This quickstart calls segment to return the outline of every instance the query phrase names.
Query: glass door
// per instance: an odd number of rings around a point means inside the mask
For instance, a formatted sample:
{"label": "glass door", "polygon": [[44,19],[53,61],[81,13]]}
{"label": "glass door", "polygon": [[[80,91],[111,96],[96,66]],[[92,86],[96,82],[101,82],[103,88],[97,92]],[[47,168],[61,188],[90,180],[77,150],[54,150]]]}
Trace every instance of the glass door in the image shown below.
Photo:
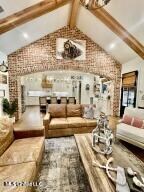
{"label": "glass door", "polygon": [[123,87],[122,90],[122,98],[121,105],[120,116],[123,116],[125,108],[126,107],[135,107],[136,105],[136,87]]}
{"label": "glass door", "polygon": [[128,107],[134,107],[135,105],[135,88],[133,87],[131,88],[129,88],[128,99]]}
{"label": "glass door", "polygon": [[128,88],[123,88],[123,94],[122,101],[122,105],[123,107],[127,107],[128,105],[128,98],[129,92]]}

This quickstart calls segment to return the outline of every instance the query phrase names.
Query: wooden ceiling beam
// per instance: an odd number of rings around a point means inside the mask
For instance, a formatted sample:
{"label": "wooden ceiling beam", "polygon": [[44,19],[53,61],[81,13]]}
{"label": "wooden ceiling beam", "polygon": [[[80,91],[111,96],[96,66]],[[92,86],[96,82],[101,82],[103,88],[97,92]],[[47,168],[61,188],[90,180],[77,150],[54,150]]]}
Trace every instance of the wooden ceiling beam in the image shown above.
{"label": "wooden ceiling beam", "polygon": [[23,10],[13,14],[5,18],[0,20],[0,34],[2,34],[11,30],[17,27],[18,26],[30,21],[36,18],[54,10],[70,2],[70,0],[43,0],[43,1],[27,8]]}
{"label": "wooden ceiling beam", "polygon": [[78,11],[80,4],[80,0],[73,0],[73,2],[71,12],[70,18],[69,25],[71,29],[75,27],[76,26],[76,22],[78,13]]}
{"label": "wooden ceiling beam", "polygon": [[92,10],[88,10],[94,15],[102,22],[113,32],[117,35],[132,49],[143,59],[144,59],[144,46],[131,34],[114,18],[104,9],[102,8],[98,9]]}

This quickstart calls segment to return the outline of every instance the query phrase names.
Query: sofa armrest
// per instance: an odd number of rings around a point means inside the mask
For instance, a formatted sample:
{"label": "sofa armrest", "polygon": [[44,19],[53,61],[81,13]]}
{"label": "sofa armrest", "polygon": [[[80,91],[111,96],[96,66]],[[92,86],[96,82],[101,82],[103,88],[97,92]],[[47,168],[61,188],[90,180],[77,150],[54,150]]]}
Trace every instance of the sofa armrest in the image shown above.
{"label": "sofa armrest", "polygon": [[50,122],[50,113],[48,113],[44,116],[43,120],[43,124],[44,126],[48,126]]}
{"label": "sofa armrest", "polygon": [[22,128],[16,127],[14,129],[14,133],[15,139],[29,138],[32,137],[41,137],[45,135],[45,131],[44,126],[35,126],[33,127],[26,127]]}
{"label": "sofa armrest", "polygon": [[44,116],[43,120],[43,124],[45,129],[45,137],[48,137],[48,132],[50,121],[51,120],[50,113],[48,113]]}

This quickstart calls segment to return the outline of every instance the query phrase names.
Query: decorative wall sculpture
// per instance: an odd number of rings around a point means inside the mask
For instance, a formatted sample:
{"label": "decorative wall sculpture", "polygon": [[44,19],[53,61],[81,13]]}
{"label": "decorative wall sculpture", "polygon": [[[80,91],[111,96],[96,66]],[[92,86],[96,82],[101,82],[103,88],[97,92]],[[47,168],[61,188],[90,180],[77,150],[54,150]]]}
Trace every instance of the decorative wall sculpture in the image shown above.
{"label": "decorative wall sculpture", "polygon": [[58,38],[56,44],[56,58],[59,59],[66,59],[81,60],[85,60],[86,58],[86,41],[84,40],[73,40],[62,38]]}

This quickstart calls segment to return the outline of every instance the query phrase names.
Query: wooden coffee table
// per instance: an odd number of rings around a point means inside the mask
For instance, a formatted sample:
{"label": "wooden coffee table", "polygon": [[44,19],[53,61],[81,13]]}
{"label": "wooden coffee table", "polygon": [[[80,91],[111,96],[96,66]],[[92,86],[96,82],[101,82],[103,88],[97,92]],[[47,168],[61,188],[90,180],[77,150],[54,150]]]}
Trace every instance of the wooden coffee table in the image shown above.
{"label": "wooden coffee table", "polygon": [[109,179],[104,169],[101,169],[97,167],[93,167],[92,162],[95,161],[105,165],[107,161],[107,160],[110,156],[114,158],[114,166],[118,165],[122,167],[130,167],[137,172],[138,172],[144,176],[144,163],[139,159],[119,142],[116,142],[113,146],[113,153],[109,156],[105,156],[101,154],[97,153],[92,149],[91,134],[75,134],[75,139],[77,144],[81,159],[87,175],[91,188],[93,192],[115,192],[116,190],[115,184]]}

